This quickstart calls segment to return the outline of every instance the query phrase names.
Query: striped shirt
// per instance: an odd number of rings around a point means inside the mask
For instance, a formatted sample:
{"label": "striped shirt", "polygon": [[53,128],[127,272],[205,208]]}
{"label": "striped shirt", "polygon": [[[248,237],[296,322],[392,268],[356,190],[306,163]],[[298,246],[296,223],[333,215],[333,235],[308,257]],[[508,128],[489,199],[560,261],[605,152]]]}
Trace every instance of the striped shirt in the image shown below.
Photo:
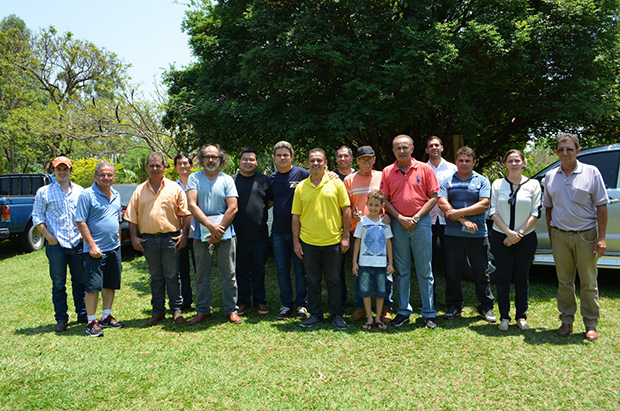
{"label": "striped shirt", "polygon": [[44,223],[51,234],[57,239],[60,246],[64,248],[75,248],[81,239],[81,235],[76,224],[76,212],[78,197],[84,189],[79,185],[71,183],[69,193],[65,194],[62,187],[57,181],[38,189],[35,198],[33,208],[33,225],[38,225]]}

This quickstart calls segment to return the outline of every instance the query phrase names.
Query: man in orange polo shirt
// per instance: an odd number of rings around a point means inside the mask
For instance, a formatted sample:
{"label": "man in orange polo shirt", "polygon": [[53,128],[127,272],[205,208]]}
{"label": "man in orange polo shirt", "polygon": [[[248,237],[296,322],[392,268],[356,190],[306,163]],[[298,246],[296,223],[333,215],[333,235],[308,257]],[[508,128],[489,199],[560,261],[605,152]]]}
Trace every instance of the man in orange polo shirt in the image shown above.
{"label": "man in orange polo shirt", "polygon": [[[151,277],[152,307],[152,317],[144,324],[150,326],[155,325],[165,318],[165,290],[168,289],[169,307],[173,315],[174,323],[179,324],[185,321],[181,313],[182,301],[179,274],[179,264],[180,250],[186,246],[188,238],[190,220],[185,193],[179,185],[164,177],[166,163],[162,154],[154,152],[147,157],[146,168],[150,178],[137,187],[127,207],[125,218],[128,221],[133,248],[144,253]],[[139,228],[140,236],[136,233]]]}

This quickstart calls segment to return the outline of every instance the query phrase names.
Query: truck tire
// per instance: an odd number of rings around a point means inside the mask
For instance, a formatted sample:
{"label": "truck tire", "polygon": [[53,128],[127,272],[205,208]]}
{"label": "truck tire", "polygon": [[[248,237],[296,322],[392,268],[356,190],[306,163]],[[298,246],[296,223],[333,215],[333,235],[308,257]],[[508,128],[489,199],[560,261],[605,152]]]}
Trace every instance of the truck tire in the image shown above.
{"label": "truck tire", "polygon": [[37,251],[43,248],[45,238],[41,233],[37,227],[33,226],[32,222],[29,222],[24,232],[20,236],[21,248],[26,252],[30,252]]}

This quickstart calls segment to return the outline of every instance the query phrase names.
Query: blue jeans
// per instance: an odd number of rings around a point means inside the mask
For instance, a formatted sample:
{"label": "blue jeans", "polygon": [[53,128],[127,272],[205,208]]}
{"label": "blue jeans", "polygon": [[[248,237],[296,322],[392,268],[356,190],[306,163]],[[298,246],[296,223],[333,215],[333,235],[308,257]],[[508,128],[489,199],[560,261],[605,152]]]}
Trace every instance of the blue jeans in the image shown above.
{"label": "blue jeans", "polygon": [[145,260],[146,259],[151,279],[150,283],[152,296],[151,302],[153,315],[161,315],[165,313],[165,303],[166,289],[168,293],[169,305],[172,314],[180,313],[182,301],[181,292],[181,284],[179,276],[179,263],[180,251],[174,249],[176,242],[171,235],[159,238],[145,236],[146,241],[143,244]]}
{"label": "blue jeans", "polygon": [[298,307],[305,307],[307,294],[307,279],[303,261],[299,259],[293,250],[292,234],[272,233],[272,246],[280,291],[280,299],[283,305],[289,308],[293,308],[293,288],[290,273],[291,258],[292,257],[295,274],[295,284],[296,298],[294,304]]}
{"label": "blue jeans", "polygon": [[[237,241],[235,236],[229,240],[223,241],[213,245],[221,280],[222,295],[225,315],[229,315],[237,311],[237,284],[235,275],[236,247]],[[210,244],[197,240],[193,243],[196,262],[196,312],[199,314],[209,314],[211,310],[211,272],[213,260],[213,256],[209,251]]]}
{"label": "blue jeans", "polygon": [[409,316],[412,312],[412,308],[409,302],[410,294],[410,281],[412,261],[412,254],[415,264],[415,268],[419,286],[422,305],[422,318],[435,318],[437,313],[434,309],[434,300],[433,291],[434,279],[432,271],[432,247],[431,240],[432,236],[430,215],[421,218],[414,230],[406,231],[396,219],[392,219],[391,226],[393,235],[392,243],[395,274],[394,279],[398,289],[398,314]]}
{"label": "blue jeans", "polygon": [[250,307],[252,300],[255,308],[262,304],[266,304],[265,277],[265,264],[268,257],[269,249],[269,241],[267,239],[260,241],[237,241],[236,275],[238,288],[238,305]]}
{"label": "blue jeans", "polygon": [[360,266],[358,271],[359,279],[360,296],[363,298],[372,296],[372,287],[374,286],[376,298],[386,298],[386,276],[387,274],[386,267],[366,267]]}
{"label": "blue jeans", "polygon": [[83,253],[82,251],[83,245],[81,241],[76,247],[69,249],[61,247],[59,244],[54,245],[46,244],[46,253],[49,263],[50,271],[50,275],[52,282],[52,297],[55,314],[55,320],[58,322],[68,322],[69,318],[67,312],[68,310],[66,288],[67,266],[69,267],[71,277],[72,291],[75,309],[78,319],[86,316],[85,299],[85,275]]}

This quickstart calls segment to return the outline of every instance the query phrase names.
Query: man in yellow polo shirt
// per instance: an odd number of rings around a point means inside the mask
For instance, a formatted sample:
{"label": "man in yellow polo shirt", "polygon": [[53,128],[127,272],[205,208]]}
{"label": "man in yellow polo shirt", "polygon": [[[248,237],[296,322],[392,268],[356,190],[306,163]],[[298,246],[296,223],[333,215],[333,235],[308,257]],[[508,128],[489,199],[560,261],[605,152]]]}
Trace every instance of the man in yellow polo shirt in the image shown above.
{"label": "man in yellow polo shirt", "polygon": [[323,314],[321,306],[321,282],[324,275],[328,294],[328,305],[333,325],[341,331],[349,328],[343,318],[344,314],[340,276],[340,266],[343,255],[349,249],[350,223],[350,203],[347,192],[341,180],[337,178],[330,179],[325,171],[327,160],[325,152],[318,147],[309,151],[308,165],[311,175],[296,186],[292,207],[292,226],[294,251],[303,262],[307,276],[308,292],[308,308],[310,316],[301,322],[302,327],[311,327],[323,321]]}
{"label": "man in yellow polo shirt", "polygon": [[[173,315],[173,321],[177,324],[185,322],[181,312],[182,301],[179,274],[179,264],[180,250],[186,246],[189,232],[190,216],[184,191],[178,184],[164,177],[166,163],[162,154],[154,152],[147,157],[146,168],[150,178],[137,187],[127,207],[125,218],[128,222],[133,248],[144,253],[151,277],[152,307],[152,317],[144,324],[150,326],[155,325],[165,318],[165,292],[168,288],[169,307]],[[137,228],[141,232],[138,237]]]}

